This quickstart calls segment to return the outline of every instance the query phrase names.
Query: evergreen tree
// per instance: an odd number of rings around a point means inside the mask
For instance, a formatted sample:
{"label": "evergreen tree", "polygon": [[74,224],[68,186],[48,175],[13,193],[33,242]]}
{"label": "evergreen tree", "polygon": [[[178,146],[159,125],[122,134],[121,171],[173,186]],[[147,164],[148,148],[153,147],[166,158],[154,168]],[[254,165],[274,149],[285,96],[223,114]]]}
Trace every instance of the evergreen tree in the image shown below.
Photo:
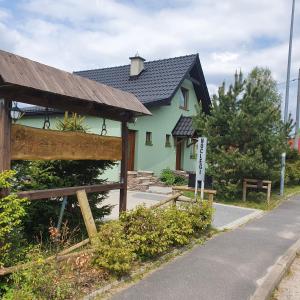
{"label": "evergreen tree", "polygon": [[[114,163],[110,161],[78,160],[74,161],[60,160],[51,160],[49,161],[19,161],[14,163],[14,169],[17,170],[18,182],[21,183],[17,188],[21,190],[45,189],[76,186],[100,184],[105,181],[98,177],[108,168],[112,167]],[[47,200],[36,200],[32,201],[27,210],[27,214],[24,226],[28,237],[30,239],[38,235],[48,236],[48,230],[52,222],[56,227],[62,201],[62,198]],[[76,196],[68,196],[68,201],[65,210],[63,220],[68,222],[68,227],[73,228],[78,227],[82,229],[81,233],[85,236],[85,229],[83,220]],[[88,128],[84,124],[84,118],[72,113],[72,117],[66,113],[64,119],[56,124],[57,130],[68,131],[76,131],[87,132]],[[105,197],[106,193],[96,193],[94,194],[89,194],[89,202],[93,215],[95,219],[100,219],[105,215],[110,213],[110,206],[105,206],[101,208],[98,207]]]}
{"label": "evergreen tree", "polygon": [[211,112],[208,116],[200,110],[194,120],[194,125],[200,134],[208,137],[208,150],[207,154],[208,164],[207,173],[213,177],[215,188],[220,191],[219,195],[224,198],[231,198],[240,192],[243,178],[268,179],[278,183],[280,167],[280,157],[282,152],[287,150],[287,140],[291,127],[291,120],[288,125],[284,125],[281,119],[280,102],[281,98],[276,87],[276,83],[272,78],[270,70],[262,68],[254,68],[245,80],[241,72],[235,75],[233,84],[226,91],[225,82],[219,89],[218,94],[213,96]]}

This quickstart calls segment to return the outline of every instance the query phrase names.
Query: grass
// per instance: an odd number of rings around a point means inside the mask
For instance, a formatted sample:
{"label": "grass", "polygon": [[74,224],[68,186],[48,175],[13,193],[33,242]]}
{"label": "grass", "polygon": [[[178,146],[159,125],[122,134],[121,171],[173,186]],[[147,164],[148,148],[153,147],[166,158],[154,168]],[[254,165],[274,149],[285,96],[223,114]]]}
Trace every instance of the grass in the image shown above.
{"label": "grass", "polygon": [[[263,210],[271,210],[278,206],[282,202],[291,195],[295,194],[300,193],[300,185],[294,186],[285,186],[285,192],[284,196],[279,196],[279,190],[274,190],[271,194],[270,204],[268,206],[266,199],[266,192],[255,192],[251,191],[247,192],[247,201],[245,202],[241,199],[227,200],[222,200],[220,194],[215,201],[216,203],[220,203],[238,206]],[[194,198],[194,192],[185,192],[184,195],[191,198]]]}

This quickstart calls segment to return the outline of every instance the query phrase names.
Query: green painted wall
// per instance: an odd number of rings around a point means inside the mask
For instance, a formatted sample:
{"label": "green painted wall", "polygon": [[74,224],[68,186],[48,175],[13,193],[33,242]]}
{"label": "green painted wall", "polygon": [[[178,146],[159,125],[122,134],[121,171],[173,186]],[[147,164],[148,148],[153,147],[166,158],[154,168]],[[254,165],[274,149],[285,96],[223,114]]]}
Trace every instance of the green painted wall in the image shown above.
{"label": "green painted wall", "polygon": [[[185,79],[182,86],[189,90],[188,110],[184,110],[179,108],[180,91],[178,91],[173,98],[170,105],[151,108],[152,116],[148,116],[137,118],[136,123],[128,125],[129,129],[136,130],[135,165],[135,170],[145,170],[154,171],[156,175],[159,175],[162,169],[169,167],[175,170],[176,160],[176,152],[175,141],[171,135],[170,139],[171,143],[171,147],[165,147],[166,135],[171,133],[181,115],[188,116],[192,116],[196,114],[196,106],[198,106],[197,98],[191,81]],[[195,159],[190,159],[190,153],[191,149],[186,147],[186,140],[183,147],[182,160],[183,169],[188,171],[195,170]],[[28,116],[21,119],[19,123],[25,125],[42,128],[43,124],[43,117],[39,116]],[[90,132],[95,133],[100,133],[103,119],[94,117],[87,117],[86,122]],[[108,135],[115,136],[120,136],[121,132],[120,122],[108,120],[106,120]],[[112,169],[106,171],[102,177],[114,181],[119,179],[119,164]],[[152,132],[152,146],[145,145],[146,137],[146,132]],[[51,129],[55,129],[55,123],[61,116],[50,116]]]}
{"label": "green painted wall", "polygon": [[[152,112],[152,116],[149,116],[138,118],[135,124],[130,124],[129,128],[133,130],[137,130],[136,137],[135,168],[138,170],[148,170],[154,171],[156,175],[159,175],[162,169],[169,167],[175,170],[176,162],[176,152],[175,141],[171,136],[171,147],[165,147],[166,134],[171,134],[172,131],[181,115],[188,116],[196,115],[196,107],[198,104],[197,98],[191,81],[185,80],[182,85],[184,87],[189,90],[188,110],[184,110],[179,108],[180,91],[178,90],[172,100],[171,105],[155,107],[149,110]],[[183,170],[195,170],[195,160],[190,158],[190,148],[186,148],[186,143],[184,143],[182,158]],[[145,145],[146,136],[146,132],[152,132],[152,146]]]}

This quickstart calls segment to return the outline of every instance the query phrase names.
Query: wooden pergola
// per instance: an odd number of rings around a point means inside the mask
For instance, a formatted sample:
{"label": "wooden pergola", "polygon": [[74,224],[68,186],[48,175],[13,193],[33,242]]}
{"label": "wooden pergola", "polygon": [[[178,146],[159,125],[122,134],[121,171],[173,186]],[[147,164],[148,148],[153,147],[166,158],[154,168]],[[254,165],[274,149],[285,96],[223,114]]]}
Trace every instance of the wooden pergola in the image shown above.
{"label": "wooden pergola", "polygon": [[[18,193],[21,197],[27,197],[32,200],[72,195],[83,189],[88,193],[108,191],[115,189],[120,189],[120,202],[119,211],[126,211],[127,191],[128,130],[127,123],[133,120],[136,116],[147,115],[151,114],[134,95],[58,69],[0,50],[0,172],[11,168],[11,161],[14,157],[19,157],[14,151],[16,142],[14,132],[20,130],[27,132],[25,128],[15,128],[11,121],[10,114],[12,101],[17,101],[30,104],[72,112],[115,120],[121,122],[120,159],[121,157],[121,173],[120,182],[98,185],[71,187],[45,190],[26,191]],[[103,145],[109,141],[107,140],[100,140]],[[28,136],[36,135],[34,131]],[[101,137],[92,137],[96,140]],[[92,135],[87,134],[87,139]],[[88,159],[85,156],[80,159]],[[99,159],[105,159],[100,156]]]}

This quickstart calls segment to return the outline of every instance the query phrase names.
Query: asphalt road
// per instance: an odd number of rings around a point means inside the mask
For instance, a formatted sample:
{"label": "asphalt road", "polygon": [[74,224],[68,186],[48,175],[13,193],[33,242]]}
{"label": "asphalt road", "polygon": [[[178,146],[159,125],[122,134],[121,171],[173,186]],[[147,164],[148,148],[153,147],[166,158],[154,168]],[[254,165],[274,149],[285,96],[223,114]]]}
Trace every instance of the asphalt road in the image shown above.
{"label": "asphalt road", "polygon": [[235,230],[223,233],[208,241],[205,245],[196,247],[191,251],[157,270],[134,285],[111,297],[115,300],[142,300],[146,299],[157,300],[183,300],[187,299],[210,300],[240,300],[249,299],[256,289],[257,282],[266,275],[267,271],[276,261],[300,236],[300,195],[285,202],[275,210]]}

